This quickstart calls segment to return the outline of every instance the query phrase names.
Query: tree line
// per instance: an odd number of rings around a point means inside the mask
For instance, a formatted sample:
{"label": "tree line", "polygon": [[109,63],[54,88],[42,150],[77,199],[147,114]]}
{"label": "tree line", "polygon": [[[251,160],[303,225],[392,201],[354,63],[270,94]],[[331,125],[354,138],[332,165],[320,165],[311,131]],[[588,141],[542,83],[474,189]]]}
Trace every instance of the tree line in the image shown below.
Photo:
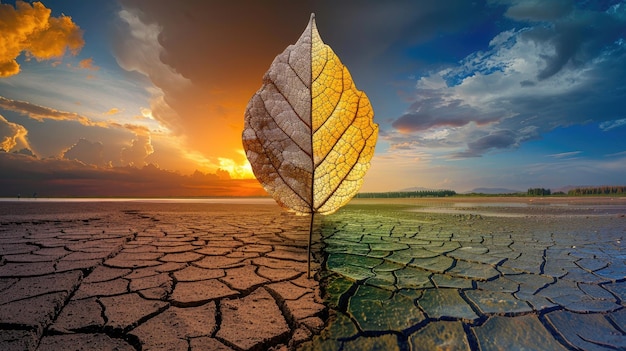
{"label": "tree line", "polygon": [[551,191],[550,189],[540,188],[529,188],[527,192],[527,195],[534,196],[542,196],[551,195]]}
{"label": "tree line", "polygon": [[433,197],[443,197],[452,196],[456,195],[456,192],[452,190],[423,190],[421,191],[403,191],[393,192],[371,193],[358,193],[354,198],[410,198]]}
{"label": "tree line", "polygon": [[568,191],[568,195],[572,196],[593,195],[622,195],[626,194],[626,186],[601,186],[597,187],[587,187],[575,188]]}
{"label": "tree line", "polygon": [[[526,195],[522,193],[516,194],[505,194],[506,196],[548,196],[552,195],[557,196],[566,196],[603,195],[626,195],[626,186],[601,186],[597,187],[580,187],[572,189],[565,193],[560,191],[554,192],[546,188],[528,188]],[[448,197],[458,195],[454,190],[422,190],[420,191],[410,191],[382,192],[376,193],[372,192],[364,193],[358,193],[354,198],[413,198],[436,197]],[[502,194],[491,195],[485,194],[477,194],[481,196],[502,196]]]}
{"label": "tree line", "polygon": [[527,191],[527,195],[532,196],[564,195],[573,196],[596,195],[626,195],[626,186],[599,186],[597,187],[579,187],[571,189],[566,194],[563,192],[553,192],[549,189],[541,188],[529,188]]}

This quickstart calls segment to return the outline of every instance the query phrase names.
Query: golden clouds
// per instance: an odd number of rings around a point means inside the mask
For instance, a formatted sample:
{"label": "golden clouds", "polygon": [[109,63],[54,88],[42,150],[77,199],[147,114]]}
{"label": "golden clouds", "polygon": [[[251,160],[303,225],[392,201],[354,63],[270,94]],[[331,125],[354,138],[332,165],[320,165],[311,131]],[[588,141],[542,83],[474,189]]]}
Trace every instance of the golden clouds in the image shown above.
{"label": "golden clouds", "polygon": [[6,4],[0,4],[0,45],[0,77],[7,77],[19,73],[19,65],[15,59],[24,51],[28,57],[32,57],[38,60],[46,60],[61,57],[69,50],[72,55],[76,55],[84,45],[84,41],[82,37],[82,30],[72,21],[71,17],[63,15],[57,18],[49,16],[52,11],[39,2],[30,4],[22,1],[16,1],[16,7]]}
{"label": "golden clouds", "polygon": [[114,107],[103,114],[105,115],[116,115],[122,112],[123,111],[118,108]]}
{"label": "golden clouds", "polygon": [[61,111],[23,101],[8,99],[0,96],[0,108],[20,113],[29,117],[35,120],[42,121],[46,119],[61,121],[75,121],[86,126],[93,126],[108,127],[107,122],[102,122],[92,121],[87,117],[74,112]]}
{"label": "golden clouds", "polygon": [[93,62],[93,58],[86,58],[88,59],[84,59],[79,62],[78,67],[82,69],[86,69],[96,71],[100,70],[99,69],[99,67],[94,65]]}
{"label": "golden clouds", "polygon": [[[154,153],[150,130],[146,126],[131,124],[123,124],[113,121],[94,121],[88,117],[72,112],[61,111],[23,101],[8,99],[0,96],[0,108],[3,109],[16,112],[38,121],[42,122],[45,120],[76,122],[87,127],[98,127],[108,129],[113,128],[126,130],[134,134],[135,138],[131,140],[130,144],[121,149],[121,160],[112,160],[114,164],[122,163],[124,165],[129,165],[142,166],[146,164],[145,159],[149,156]],[[27,130],[22,126],[0,119],[0,147],[8,151],[15,146],[16,141],[21,141],[23,145],[30,148],[26,139]],[[77,154],[84,155],[84,151],[90,146],[84,142],[78,146],[82,151],[73,151]],[[93,153],[93,150],[88,150],[88,153]]]}
{"label": "golden clouds", "polygon": [[11,122],[7,120],[0,114],[0,148],[7,152],[14,148],[19,143],[21,143],[23,147],[28,147],[28,143],[26,137],[28,132],[24,126]]}

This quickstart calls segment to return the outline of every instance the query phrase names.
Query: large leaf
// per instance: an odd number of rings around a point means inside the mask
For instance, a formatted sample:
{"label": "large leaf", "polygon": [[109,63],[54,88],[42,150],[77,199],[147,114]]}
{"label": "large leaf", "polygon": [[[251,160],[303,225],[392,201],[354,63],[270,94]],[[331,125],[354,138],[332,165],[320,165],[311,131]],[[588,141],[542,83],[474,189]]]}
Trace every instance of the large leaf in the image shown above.
{"label": "large leaf", "polygon": [[356,88],[348,71],[330,47],[320,39],[313,14],[308,25],[298,41],[276,57],[263,78],[263,85],[250,100],[245,113],[245,127],[243,133],[243,144],[255,176],[280,205],[299,214],[315,213],[330,214],[346,204],[359,190],[373,154],[379,128],[373,121],[373,111],[367,96]]}

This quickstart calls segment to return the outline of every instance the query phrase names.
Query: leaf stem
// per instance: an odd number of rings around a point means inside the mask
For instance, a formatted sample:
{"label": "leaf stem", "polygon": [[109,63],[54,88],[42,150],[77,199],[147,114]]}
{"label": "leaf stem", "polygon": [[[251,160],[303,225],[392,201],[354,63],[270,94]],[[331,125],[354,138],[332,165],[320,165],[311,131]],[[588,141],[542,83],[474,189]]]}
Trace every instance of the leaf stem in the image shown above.
{"label": "leaf stem", "polygon": [[310,279],[311,277],[311,246],[313,230],[314,216],[315,212],[313,210],[311,213],[309,232],[307,256],[307,266],[308,264],[307,273],[307,278]]}

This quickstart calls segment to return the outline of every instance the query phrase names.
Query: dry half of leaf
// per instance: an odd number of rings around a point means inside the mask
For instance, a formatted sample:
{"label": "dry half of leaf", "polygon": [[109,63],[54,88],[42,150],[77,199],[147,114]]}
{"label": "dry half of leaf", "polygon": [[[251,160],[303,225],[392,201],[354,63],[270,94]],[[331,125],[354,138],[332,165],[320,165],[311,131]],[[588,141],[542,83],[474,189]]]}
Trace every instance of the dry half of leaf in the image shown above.
{"label": "dry half of leaf", "polygon": [[311,15],[308,26],[295,44],[289,46],[277,56],[264,76],[262,86],[249,101],[245,114],[245,125],[242,138],[245,151],[254,173],[266,190],[281,206],[299,214],[331,214],[347,203],[359,191],[373,155],[378,133],[378,125],[373,122],[373,110],[366,94],[357,89],[348,70],[329,46],[323,43],[316,26],[315,16]]}

